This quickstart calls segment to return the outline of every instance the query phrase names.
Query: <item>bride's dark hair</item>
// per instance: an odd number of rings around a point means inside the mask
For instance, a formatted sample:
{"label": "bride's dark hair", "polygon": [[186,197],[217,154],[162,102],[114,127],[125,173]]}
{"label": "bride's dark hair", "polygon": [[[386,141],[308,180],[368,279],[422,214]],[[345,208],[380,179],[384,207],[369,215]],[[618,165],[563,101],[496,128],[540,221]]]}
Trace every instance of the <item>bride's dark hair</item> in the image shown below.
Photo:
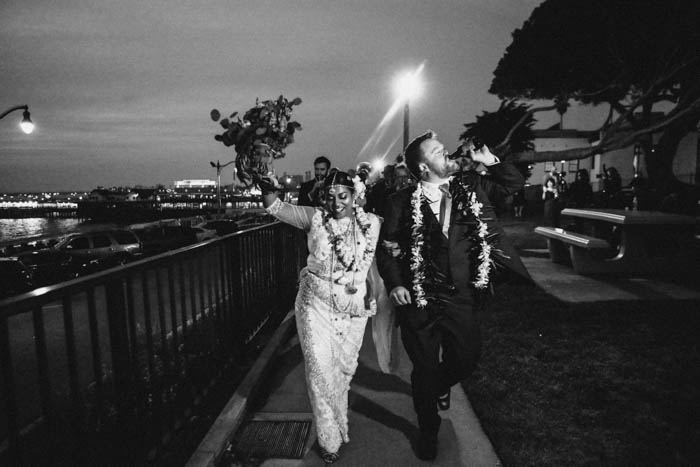
{"label": "bride's dark hair", "polygon": [[326,189],[332,186],[337,185],[341,185],[346,187],[354,191],[354,184],[352,179],[348,173],[339,170],[335,168],[332,168],[324,180],[323,188]]}

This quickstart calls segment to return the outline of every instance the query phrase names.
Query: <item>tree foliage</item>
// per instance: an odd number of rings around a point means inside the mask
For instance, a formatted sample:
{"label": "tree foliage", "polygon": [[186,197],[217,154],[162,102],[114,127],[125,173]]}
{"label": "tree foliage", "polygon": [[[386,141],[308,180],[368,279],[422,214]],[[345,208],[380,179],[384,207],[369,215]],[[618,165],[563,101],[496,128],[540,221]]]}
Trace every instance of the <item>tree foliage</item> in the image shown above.
{"label": "tree foliage", "polygon": [[[498,64],[489,91],[504,99],[553,100],[552,106],[532,110],[565,109],[569,102],[610,106],[608,116],[601,123],[599,145],[595,148],[583,148],[548,154],[525,153],[520,155],[532,161],[575,159],[629,146],[641,142],[646,152],[648,171],[659,179],[672,180],[671,166],[678,144],[683,137],[696,129],[700,120],[700,1],[693,0],[545,0],[531,15],[521,28],[513,32],[513,40]],[[660,119],[652,113],[662,108],[667,112]],[[655,147],[651,136],[657,136]]]}

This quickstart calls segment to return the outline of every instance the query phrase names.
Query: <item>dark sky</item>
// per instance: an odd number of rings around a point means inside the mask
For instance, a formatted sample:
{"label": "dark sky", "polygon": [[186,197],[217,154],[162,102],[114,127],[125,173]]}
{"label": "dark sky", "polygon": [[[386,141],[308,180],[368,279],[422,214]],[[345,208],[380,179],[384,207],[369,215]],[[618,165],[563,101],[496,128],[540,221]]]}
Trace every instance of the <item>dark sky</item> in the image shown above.
{"label": "dark sky", "polygon": [[[212,139],[219,128],[208,116],[213,107],[226,114],[248,110],[257,98],[302,97],[303,103],[295,109],[295,119],[304,126],[284,158],[275,163],[277,173],[304,173],[318,154],[326,154],[336,166],[347,169],[378,154],[396,155],[400,150],[402,124],[401,113],[389,122],[383,139],[361,154],[361,150],[394,101],[393,82],[401,70],[414,69],[425,61],[423,95],[411,103],[411,135],[431,127],[449,146],[455,144],[464,125],[484,110],[496,110],[499,100],[487,92],[494,70],[515,29],[520,27],[541,0],[494,0],[192,1],[156,0],[74,1],[3,0],[0,4],[0,111],[19,104],[28,104],[38,129],[27,137],[16,128],[22,112],[14,112],[0,121],[0,191],[89,189],[99,186],[172,184],[177,179],[216,178],[209,160],[231,161],[235,153]],[[230,183],[230,165],[222,179]]]}

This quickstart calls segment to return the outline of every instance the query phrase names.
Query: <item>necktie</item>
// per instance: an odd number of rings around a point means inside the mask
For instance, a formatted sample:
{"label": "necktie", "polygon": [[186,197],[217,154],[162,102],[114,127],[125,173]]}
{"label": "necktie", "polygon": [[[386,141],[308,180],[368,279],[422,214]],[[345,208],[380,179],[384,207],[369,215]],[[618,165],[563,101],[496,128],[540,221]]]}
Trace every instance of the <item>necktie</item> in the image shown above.
{"label": "necktie", "polygon": [[446,232],[449,225],[449,216],[451,208],[451,195],[449,191],[449,185],[450,184],[446,183],[440,186],[440,190],[442,193],[442,197],[440,206],[440,210],[439,221],[442,227],[443,232]]}

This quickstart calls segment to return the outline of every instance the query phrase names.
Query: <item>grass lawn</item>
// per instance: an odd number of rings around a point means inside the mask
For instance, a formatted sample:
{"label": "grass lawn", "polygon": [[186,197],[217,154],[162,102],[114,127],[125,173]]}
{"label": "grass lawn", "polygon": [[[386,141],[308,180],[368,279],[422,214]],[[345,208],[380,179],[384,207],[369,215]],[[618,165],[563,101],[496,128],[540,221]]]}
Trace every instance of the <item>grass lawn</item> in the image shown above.
{"label": "grass lawn", "polygon": [[[483,353],[478,369],[463,385],[486,432],[505,466],[683,466],[700,465],[700,301],[622,301],[576,304],[562,302],[533,286],[505,284],[497,288],[483,321]],[[526,224],[506,228],[517,246],[527,248],[540,247]]]}

